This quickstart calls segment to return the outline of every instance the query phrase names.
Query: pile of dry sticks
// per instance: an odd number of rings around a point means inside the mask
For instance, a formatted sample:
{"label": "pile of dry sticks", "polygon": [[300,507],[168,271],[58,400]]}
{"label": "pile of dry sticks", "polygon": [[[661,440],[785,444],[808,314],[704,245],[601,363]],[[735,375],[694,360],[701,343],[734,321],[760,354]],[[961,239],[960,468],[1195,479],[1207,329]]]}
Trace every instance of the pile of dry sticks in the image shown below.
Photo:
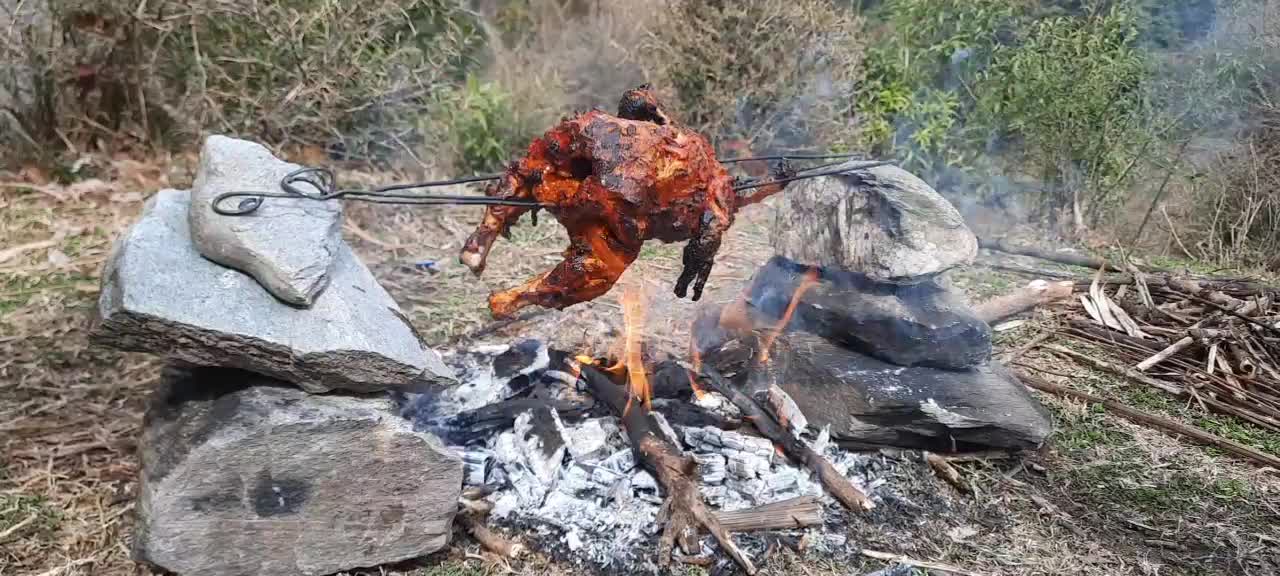
{"label": "pile of dry sticks", "polygon": [[[1034,347],[1162,391],[1209,412],[1233,416],[1267,430],[1280,432],[1280,287],[1249,278],[1198,277],[1131,264],[1116,265],[1088,257],[1070,257],[983,240],[985,248],[1095,269],[1093,277],[1080,277],[1042,269],[1034,270],[1000,265],[996,267],[1062,280],[1054,284],[1053,299],[1035,293],[1003,298],[1020,304],[991,317],[1004,318],[1004,313],[1028,308],[1027,303],[1044,303],[1064,297],[1068,284],[1079,305],[1053,307],[1060,328],[1042,334],[1017,350],[1010,359]],[[1151,414],[1019,371],[1023,383],[1046,392],[1101,403],[1128,419],[1147,424],[1279,469],[1280,458],[1173,420]],[[1051,337],[1090,344],[1107,350],[1109,360],[1060,345],[1044,343]]]}
{"label": "pile of dry sticks", "polygon": [[[1135,271],[1129,274],[1104,276],[1100,271],[1078,296],[1082,306],[1060,311],[1064,336],[1106,347],[1117,359],[1125,363],[1121,370],[1127,378],[1162,390],[1210,411],[1234,416],[1266,429],[1280,432],[1280,289],[1241,279],[1192,279],[1164,273],[1148,274]],[[1062,347],[1050,346],[1050,350],[1098,366],[1098,360]]]}

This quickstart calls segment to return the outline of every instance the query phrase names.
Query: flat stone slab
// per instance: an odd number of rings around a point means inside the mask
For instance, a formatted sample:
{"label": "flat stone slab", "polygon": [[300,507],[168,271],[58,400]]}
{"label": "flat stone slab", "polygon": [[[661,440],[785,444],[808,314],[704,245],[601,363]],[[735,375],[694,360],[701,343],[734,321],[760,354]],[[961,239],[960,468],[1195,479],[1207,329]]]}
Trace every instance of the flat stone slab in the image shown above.
{"label": "flat stone slab", "polygon": [[201,257],[191,243],[187,215],[190,198],[186,191],[164,190],[149,201],[140,220],[118,241],[104,273],[94,334],[96,341],[126,350],[150,352],[196,364],[242,368],[291,382],[313,393],[339,389],[366,392],[389,389],[421,390],[451,383],[454,375],[435,352],[425,346],[398,306],[345,244],[338,244],[330,287],[321,293],[310,309],[287,305],[260,288],[254,278]]}
{"label": "flat stone slab", "polygon": [[170,367],[148,408],[139,449],[142,463],[134,547],[135,559],[184,576],[319,575],[417,558],[448,545],[462,480],[462,461],[430,434],[414,431],[410,423],[397,415],[388,398],[311,394],[258,375],[234,369]]}
{"label": "flat stone slab", "polygon": [[912,283],[973,260],[977,253],[977,241],[954,206],[919,178],[896,166],[886,165],[845,174],[809,179],[794,183],[779,198],[771,241],[777,253],[804,264],[841,267],[883,282]]}
{"label": "flat stone slab", "polygon": [[[860,274],[834,269],[803,266],[782,257],[775,257],[756,272],[749,291],[749,302],[761,313],[772,318],[781,318],[802,286],[788,329],[812,332],[849,348],[901,366],[928,366],[947,369],[965,369],[986,363],[991,357],[991,330],[960,298],[931,281],[905,285],[876,282]],[[817,273],[816,282],[805,284],[805,277]]]}
{"label": "flat stone slab", "polygon": [[[252,213],[236,216],[220,215],[213,210],[212,201],[219,194],[235,191],[262,191],[279,192],[281,178],[302,167],[277,159],[268,149],[257,143],[214,135],[207,139],[202,149],[199,167],[192,191],[192,208],[189,213],[193,241],[200,253],[215,262],[246,272],[278,298],[294,305],[310,306],[329,281],[329,273],[338,254],[341,238],[342,206],[340,202],[285,198],[268,198]],[[237,202],[233,199],[228,207],[234,208]]]}
{"label": "flat stone slab", "polygon": [[[701,315],[694,327],[705,363],[731,375],[750,392],[774,384],[789,394],[813,428],[830,427],[831,437],[846,448],[902,447],[947,452],[990,449],[1032,449],[1042,445],[1053,429],[1049,414],[1008,370],[994,362],[962,370],[947,370],[923,366],[903,367],[851,350],[815,334],[804,332],[784,332],[774,341],[767,363],[759,363],[755,334],[718,326],[719,312],[712,309]],[[758,331],[767,330],[770,319],[752,319]]]}

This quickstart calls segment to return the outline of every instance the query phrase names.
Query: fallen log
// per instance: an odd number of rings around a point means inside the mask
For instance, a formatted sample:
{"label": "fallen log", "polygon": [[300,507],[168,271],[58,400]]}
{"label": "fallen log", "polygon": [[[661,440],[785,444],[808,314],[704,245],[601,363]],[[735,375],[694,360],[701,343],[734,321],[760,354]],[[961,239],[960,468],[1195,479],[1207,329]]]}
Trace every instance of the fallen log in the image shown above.
{"label": "fallen log", "polygon": [[974,311],[976,316],[989,324],[993,324],[1001,320],[1033,308],[1068,298],[1073,294],[1074,282],[1070,281],[1049,282],[1044,280],[1034,280],[1027,285],[1010,293],[990,299],[975,306]]}
{"label": "fallen log", "polygon": [[790,459],[812,471],[828,491],[850,510],[869,510],[875,507],[868,497],[835,469],[829,461],[810,447],[804,441],[790,433],[761,407],[756,401],[739,390],[713,368],[703,365],[701,372],[711,389],[729,399],[742,413],[743,420],[749,422],[765,437],[781,448]]}
{"label": "fallen log", "polygon": [[734,542],[728,532],[706,505],[698,491],[696,462],[684,454],[662,434],[659,424],[639,399],[629,403],[625,389],[591,366],[583,365],[580,374],[592,397],[606,406],[621,419],[635,453],[644,467],[652,472],[666,493],[664,506],[666,521],[659,543],[659,566],[669,566],[674,545],[678,542],[686,555],[697,552],[697,534],[702,530],[708,532],[743,571],[750,575],[756,574],[756,566]]}
{"label": "fallen log", "polygon": [[1156,428],[1168,433],[1185,436],[1201,444],[1211,446],[1280,471],[1280,457],[1265,453],[1253,448],[1191,426],[1139,410],[1119,402],[1053,383],[1024,371],[1014,371],[1023,384],[1035,389],[1060,396],[1067,396],[1102,405],[1107,410],[1134,422]]}

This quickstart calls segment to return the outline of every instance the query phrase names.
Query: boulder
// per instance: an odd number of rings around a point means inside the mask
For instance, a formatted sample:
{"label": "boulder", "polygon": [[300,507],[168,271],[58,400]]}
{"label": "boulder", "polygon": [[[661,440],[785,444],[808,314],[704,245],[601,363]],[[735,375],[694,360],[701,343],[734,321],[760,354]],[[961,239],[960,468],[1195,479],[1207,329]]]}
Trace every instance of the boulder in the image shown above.
{"label": "boulder", "polygon": [[242,368],[295,383],[310,392],[324,392],[336,388],[362,392],[390,389],[422,389],[453,382],[453,372],[425,345],[397,305],[345,244],[337,244],[331,284],[307,310],[287,305],[261,289],[250,276],[202,258],[191,244],[187,216],[189,193],[166,189],[150,200],[138,222],[119,239],[106,267],[93,334],[97,341],[127,350],[150,352],[196,364]]}
{"label": "boulder", "polygon": [[318,575],[406,560],[439,551],[448,544],[462,480],[462,461],[431,435],[413,430],[386,398],[310,394],[258,375],[231,368],[169,368],[148,409],[139,448],[142,463],[133,553],[138,560],[184,576]]}
{"label": "boulder", "polygon": [[919,178],[895,166],[886,165],[845,174],[803,180],[793,184],[779,197],[772,235],[772,243],[777,253],[804,264],[841,267],[881,282],[914,283],[972,260],[977,254],[977,239],[968,229],[958,211],[945,199]]}
{"label": "boulder", "polygon": [[1053,430],[1050,415],[1003,366],[996,362],[962,371],[943,370],[927,367],[901,367],[843,348],[820,337],[805,333],[791,333],[780,336],[771,355],[772,361],[758,370],[759,376],[787,391],[814,427],[831,426],[831,436],[844,447],[859,448],[889,446],[926,449],[943,452],[979,449],[1033,449],[1039,447]]}
{"label": "boulder", "polygon": [[799,265],[783,257],[774,257],[756,273],[749,291],[749,303],[766,316],[776,319],[782,317],[808,273],[818,273],[817,283],[808,284],[798,297],[788,329],[814,333],[849,348],[901,366],[927,366],[949,369],[964,369],[988,362],[991,354],[991,330],[959,297],[930,281],[907,285],[876,282],[863,275],[830,268],[823,269]]}
{"label": "boulder", "polygon": [[[719,321],[720,311],[711,308],[700,316],[694,328],[704,363],[732,376],[752,394],[774,384],[788,393],[814,428],[830,427],[831,437],[847,448],[903,447],[945,452],[990,449],[1031,449],[1040,446],[1052,431],[1051,417],[1010,372],[996,362],[962,370],[946,370],[923,366],[907,367],[891,364],[807,332],[785,332],[774,340],[768,360],[760,363],[755,333],[725,328]],[[768,326],[769,319],[752,318],[757,326]]]}
{"label": "boulder", "polygon": [[215,262],[246,272],[277,298],[294,305],[310,307],[329,281],[329,273],[339,253],[342,209],[340,202],[285,198],[269,198],[252,213],[236,216],[220,215],[213,211],[212,200],[220,194],[233,191],[279,191],[281,178],[301,167],[279,160],[266,148],[256,143],[214,135],[205,141],[192,194],[192,208],[189,213],[192,239],[201,254]]}

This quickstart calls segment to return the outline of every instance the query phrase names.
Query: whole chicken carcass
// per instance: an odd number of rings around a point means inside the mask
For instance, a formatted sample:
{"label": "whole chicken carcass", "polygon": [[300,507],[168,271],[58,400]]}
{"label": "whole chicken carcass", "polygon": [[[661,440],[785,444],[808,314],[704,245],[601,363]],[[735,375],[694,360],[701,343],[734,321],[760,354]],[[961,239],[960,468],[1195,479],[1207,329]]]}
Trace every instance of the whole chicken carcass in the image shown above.
{"label": "whole chicken carcass", "polygon": [[[485,192],[488,197],[537,201],[566,228],[571,241],[560,264],[520,286],[491,294],[488,304],[494,317],[508,317],[529,304],[559,309],[604,295],[637,257],[646,239],[674,242],[688,240],[683,253],[683,269],[675,285],[674,294],[683,298],[692,284],[692,300],[699,300],[724,234],[732,223],[737,209],[781,190],[785,183],[755,188],[752,195],[739,195],[726,168],[716,160],[714,149],[705,137],[672,121],[647,85],[625,92],[616,116],[596,110],[564,120],[531,143],[525,157],[515,162]],[[460,260],[478,275],[496,238],[507,231],[526,211],[539,209],[526,206],[489,206],[482,221],[463,246]],[[791,174],[785,165],[775,171],[778,178]]]}

